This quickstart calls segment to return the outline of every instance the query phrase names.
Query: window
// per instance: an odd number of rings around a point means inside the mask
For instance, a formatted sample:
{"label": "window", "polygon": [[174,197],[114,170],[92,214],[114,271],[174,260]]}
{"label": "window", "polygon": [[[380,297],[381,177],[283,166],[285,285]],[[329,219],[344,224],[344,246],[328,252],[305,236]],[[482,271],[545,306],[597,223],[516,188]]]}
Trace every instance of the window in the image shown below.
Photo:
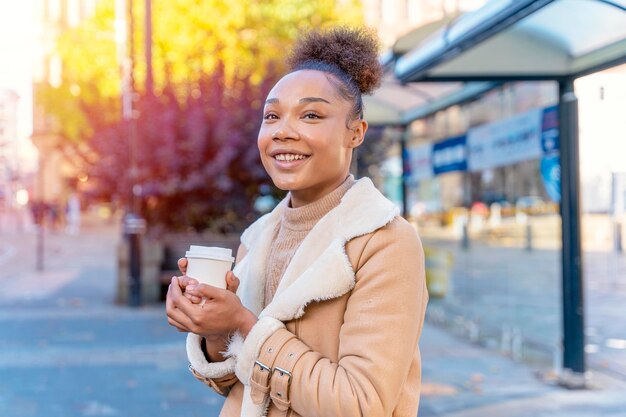
{"label": "window", "polygon": [[57,22],[60,21],[61,17],[61,11],[62,9],[61,0],[48,0],[47,7],[48,14],[47,15],[48,19],[53,22]]}
{"label": "window", "polygon": [[66,10],[67,16],[66,16],[69,27],[74,27],[79,24],[81,19],[80,12],[81,12],[80,7],[80,0],[67,0],[67,6]]}

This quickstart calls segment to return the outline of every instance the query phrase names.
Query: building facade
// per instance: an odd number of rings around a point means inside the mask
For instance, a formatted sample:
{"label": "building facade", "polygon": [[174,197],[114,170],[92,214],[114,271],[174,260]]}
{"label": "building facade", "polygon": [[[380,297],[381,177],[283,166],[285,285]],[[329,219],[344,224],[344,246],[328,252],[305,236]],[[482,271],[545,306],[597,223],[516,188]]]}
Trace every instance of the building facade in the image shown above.
{"label": "building facade", "polygon": [[36,0],[34,5],[36,25],[35,50],[33,76],[33,128],[32,141],[39,153],[39,177],[34,190],[34,199],[50,203],[62,201],[69,192],[71,187],[80,173],[80,168],[71,157],[71,151],[63,147],[61,139],[57,134],[58,128],[56,120],[47,112],[42,104],[38,99],[38,92],[43,86],[60,87],[63,71],[61,59],[55,51],[54,46],[55,39],[65,30],[75,27],[83,20],[94,14],[98,0]]}
{"label": "building facade", "polygon": [[376,28],[381,39],[382,44],[387,47],[391,46],[397,38],[418,27],[448,17],[452,17],[468,11],[474,10],[484,4],[486,0],[362,0],[365,23],[371,27]]}
{"label": "building facade", "polygon": [[19,97],[13,90],[3,89],[0,92],[0,207],[9,208],[13,203],[14,196],[17,186],[17,182],[21,175],[20,156],[20,144],[18,138],[17,128],[18,118],[18,105]]}

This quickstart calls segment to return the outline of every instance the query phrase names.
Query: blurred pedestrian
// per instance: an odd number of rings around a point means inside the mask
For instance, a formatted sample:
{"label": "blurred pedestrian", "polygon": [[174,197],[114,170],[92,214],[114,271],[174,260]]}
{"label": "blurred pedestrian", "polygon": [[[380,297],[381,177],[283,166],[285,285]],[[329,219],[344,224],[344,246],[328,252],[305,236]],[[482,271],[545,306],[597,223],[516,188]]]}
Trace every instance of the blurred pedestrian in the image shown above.
{"label": "blurred pedestrian", "polygon": [[41,200],[31,200],[30,205],[31,214],[33,221],[33,223],[39,227],[43,227],[44,219],[45,221],[46,206],[45,202]]}
{"label": "blurred pedestrian", "polygon": [[[421,367],[418,346],[427,301],[423,250],[415,230],[399,216],[397,208],[378,191],[367,177],[356,181],[349,173],[353,152],[362,142],[368,125],[363,118],[362,94],[371,93],[379,84],[381,75],[376,38],[366,30],[338,28],[325,32],[312,32],[300,38],[289,60],[291,71],[273,87],[266,100],[258,142],[262,163],[277,187],[290,193],[273,211],[259,219],[243,233],[234,271],[226,274],[227,290],[205,285],[185,276],[173,278],[167,296],[166,308],[169,323],[188,334],[187,349],[193,375],[227,398],[220,416],[416,416],[418,407]],[[181,258],[179,266],[184,275],[188,262]]]}
{"label": "blurred pedestrian", "polygon": [[78,235],[80,228],[80,220],[81,216],[80,207],[80,201],[76,193],[71,193],[68,198],[66,209],[66,232],[71,235]]}
{"label": "blurred pedestrian", "polygon": [[58,228],[60,220],[59,206],[59,202],[57,200],[53,200],[48,206],[48,213],[50,221],[50,227],[51,231],[56,232]]}

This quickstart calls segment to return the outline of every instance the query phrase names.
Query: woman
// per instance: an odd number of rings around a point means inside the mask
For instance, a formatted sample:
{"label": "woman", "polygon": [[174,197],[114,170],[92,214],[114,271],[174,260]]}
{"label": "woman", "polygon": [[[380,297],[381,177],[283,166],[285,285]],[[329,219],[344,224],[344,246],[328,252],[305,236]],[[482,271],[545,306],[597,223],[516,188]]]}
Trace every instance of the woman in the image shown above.
{"label": "woman", "polygon": [[[414,229],[398,215],[397,208],[377,191],[368,178],[356,181],[349,173],[353,150],[362,143],[368,124],[363,118],[361,94],[369,94],[379,84],[382,71],[377,60],[377,41],[368,31],[339,28],[327,32],[312,32],[298,42],[289,60],[292,70],[273,87],[266,100],[258,142],[262,163],[276,186],[290,193],[272,212],[259,219],[243,233],[234,271],[226,276],[228,291],[200,284],[185,276],[172,278],[166,306],[169,323],[188,334],[187,348],[192,374],[226,397],[221,416],[416,416],[419,398],[421,371],[418,343],[427,304],[422,247]],[[178,263],[184,275],[186,264],[184,259]]]}

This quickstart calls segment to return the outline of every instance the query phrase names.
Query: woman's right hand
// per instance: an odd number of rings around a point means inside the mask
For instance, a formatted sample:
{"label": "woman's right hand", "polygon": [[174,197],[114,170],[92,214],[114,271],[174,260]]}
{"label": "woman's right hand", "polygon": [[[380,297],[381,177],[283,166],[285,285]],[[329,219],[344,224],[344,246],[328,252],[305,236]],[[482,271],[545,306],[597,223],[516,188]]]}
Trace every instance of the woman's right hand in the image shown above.
{"label": "woman's right hand", "polygon": [[186,273],[188,262],[187,258],[183,258],[180,258],[177,262],[178,267],[182,275],[186,275]]}
{"label": "woman's right hand", "polygon": [[[183,258],[178,259],[177,264],[179,269],[182,275],[178,280],[182,291],[183,291],[184,296],[194,303],[201,303],[202,298],[185,293],[185,288],[189,285],[197,285],[198,281],[192,278],[186,276],[188,262],[187,258]],[[235,294],[239,286],[240,281],[233,273],[229,271],[226,275],[225,279],[226,281],[226,289],[227,289]]]}

